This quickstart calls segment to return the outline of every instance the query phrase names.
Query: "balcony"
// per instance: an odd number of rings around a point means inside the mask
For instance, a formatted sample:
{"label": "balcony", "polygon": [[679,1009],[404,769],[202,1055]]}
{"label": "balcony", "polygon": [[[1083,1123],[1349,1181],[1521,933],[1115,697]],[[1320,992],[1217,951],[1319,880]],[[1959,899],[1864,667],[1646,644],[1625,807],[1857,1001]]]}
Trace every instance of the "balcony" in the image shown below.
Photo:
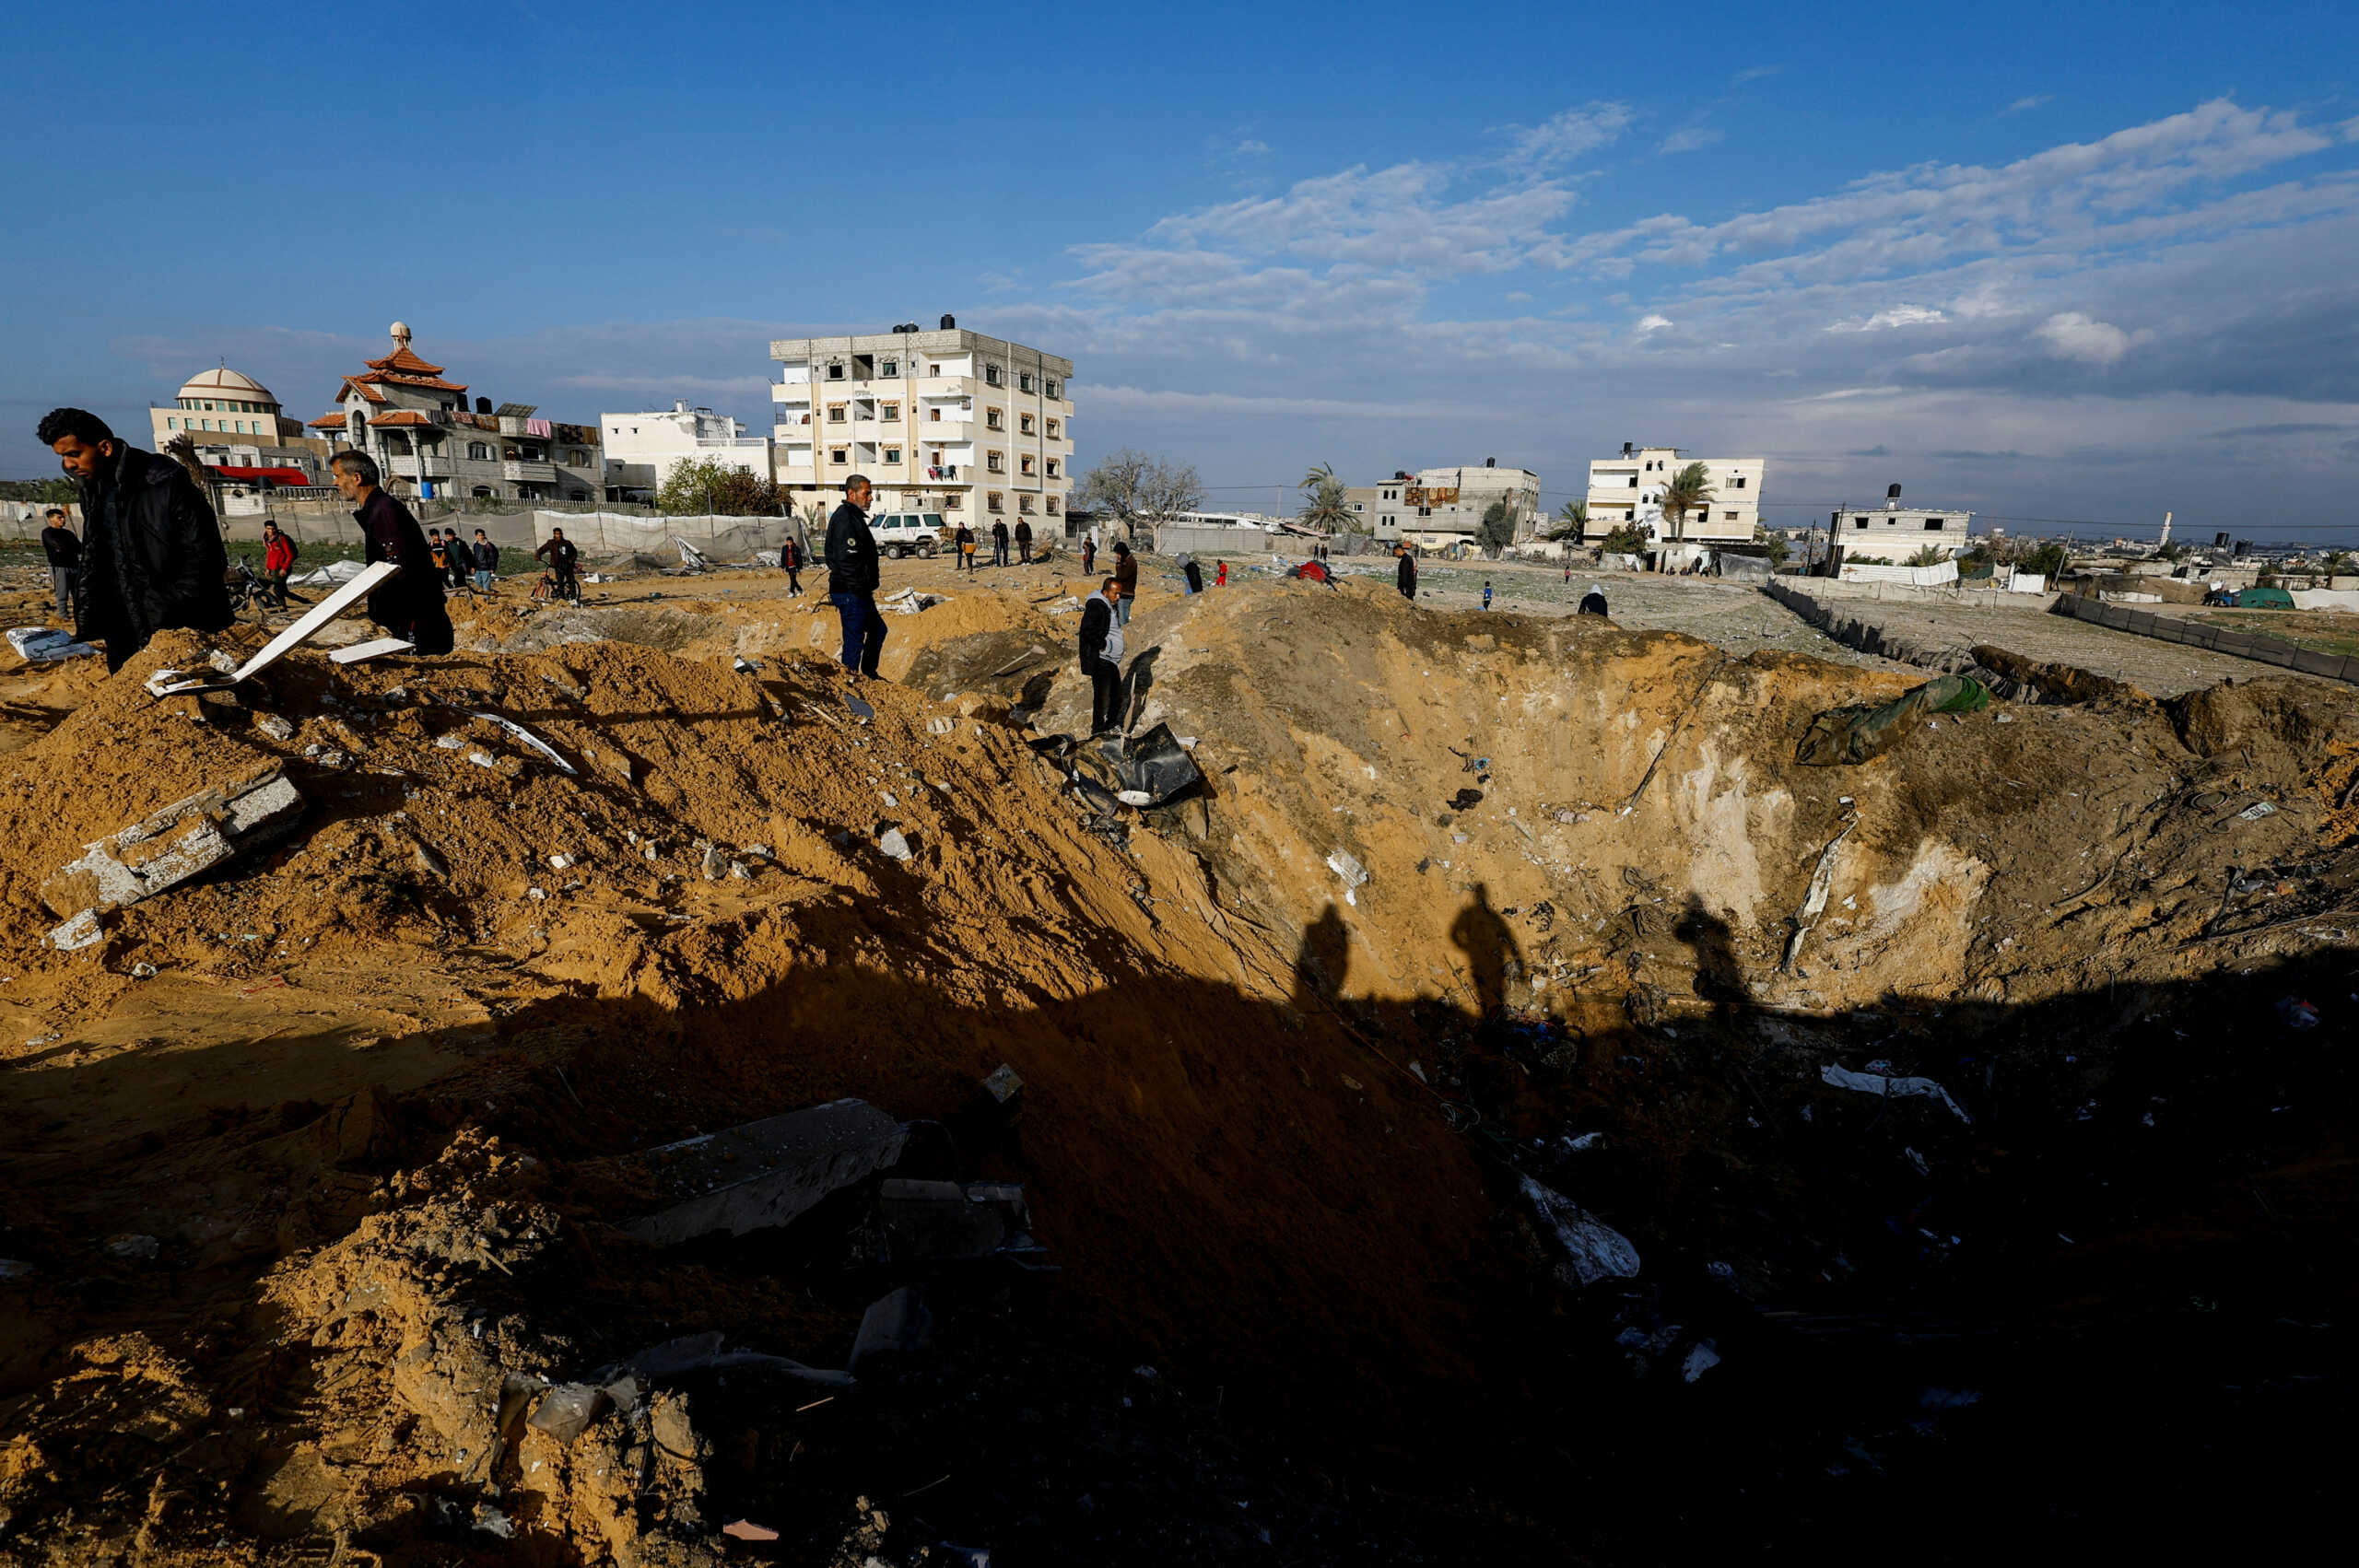
{"label": "balcony", "polygon": [[390,472],[395,476],[415,480],[429,480],[440,481],[452,479],[453,475],[449,462],[431,456],[423,457],[414,454],[393,454],[388,459]]}
{"label": "balcony", "polygon": [[508,460],[501,462],[501,475],[505,480],[532,483],[554,484],[557,477],[556,466],[550,462]]}

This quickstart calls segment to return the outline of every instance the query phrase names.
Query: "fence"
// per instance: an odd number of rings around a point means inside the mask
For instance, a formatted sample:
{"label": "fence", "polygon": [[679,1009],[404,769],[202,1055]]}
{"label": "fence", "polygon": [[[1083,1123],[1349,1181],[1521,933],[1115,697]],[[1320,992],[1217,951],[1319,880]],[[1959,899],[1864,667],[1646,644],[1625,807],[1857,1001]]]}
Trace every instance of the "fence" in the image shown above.
{"label": "fence", "polygon": [[2282,639],[2201,623],[2180,615],[2158,614],[2083,596],[2060,596],[2052,608],[2055,613],[2115,629],[2279,666],[2307,674],[2359,685],[2359,658],[2303,649]]}
{"label": "fence", "polygon": [[[801,519],[777,517],[629,515],[604,511],[580,513],[541,509],[508,513],[438,513],[420,508],[417,511],[422,525],[456,527],[469,540],[479,528],[495,545],[531,551],[548,538],[552,529],[562,529],[585,557],[594,559],[641,554],[676,561],[674,538],[684,539],[704,554],[719,559],[743,559],[761,549],[776,549],[791,537],[809,546]],[[347,510],[327,514],[283,514],[274,519],[298,544],[326,543],[358,545],[362,541],[359,528]],[[225,519],[225,536],[233,541],[259,540],[264,517]]]}

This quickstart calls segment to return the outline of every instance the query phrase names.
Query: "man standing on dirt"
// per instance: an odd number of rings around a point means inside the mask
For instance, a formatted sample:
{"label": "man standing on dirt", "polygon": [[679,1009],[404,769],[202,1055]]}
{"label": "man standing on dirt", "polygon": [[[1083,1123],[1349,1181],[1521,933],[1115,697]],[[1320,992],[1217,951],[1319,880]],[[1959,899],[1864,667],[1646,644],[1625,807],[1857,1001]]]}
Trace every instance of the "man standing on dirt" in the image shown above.
{"label": "man standing on dirt", "polygon": [[37,438],[59,456],[64,471],[78,484],[85,535],[73,595],[78,639],[103,643],[111,673],[120,668],[162,628],[182,627],[209,632],[227,628],[235,620],[226,584],[228,567],[218,522],[202,493],[181,462],[122,442],[96,415],[76,408],[57,408],[40,420]]}
{"label": "man standing on dirt", "polygon": [[1082,552],[1082,563],[1085,577],[1093,571],[1097,549],[1095,536],[1086,536],[1084,541]]}
{"label": "man standing on dirt", "polygon": [[1414,553],[1405,544],[1396,547],[1396,587],[1403,597],[1414,602],[1417,592],[1417,569]]}
{"label": "man standing on dirt", "polygon": [[1126,543],[1119,540],[1112,544],[1116,558],[1113,570],[1115,580],[1120,584],[1121,593],[1115,606],[1121,625],[1127,626],[1133,600],[1137,591],[1138,567],[1136,558]]}
{"label": "man standing on dirt", "polygon": [[1091,734],[1094,738],[1114,731],[1121,719],[1121,661],[1126,646],[1119,607],[1125,597],[1119,579],[1110,576],[1103,581],[1100,591],[1086,601],[1077,641],[1081,665],[1092,681],[1093,701]]}
{"label": "man standing on dirt", "polygon": [[455,636],[444,604],[444,586],[423,532],[408,509],[381,488],[381,472],[373,457],[349,449],[331,459],[331,476],[343,498],[358,504],[353,515],[364,533],[366,563],[391,562],[398,570],[369,594],[369,614],[392,635],[411,641],[419,654],[434,655],[451,652]]}
{"label": "man standing on dirt", "polygon": [[958,567],[970,575],[975,568],[977,543],[972,528],[962,521],[954,533],[954,543],[958,557]]}
{"label": "man standing on dirt", "polygon": [[287,585],[299,553],[294,541],[283,533],[273,520],[266,520],[263,528],[264,591],[271,604],[282,611],[288,607]]}
{"label": "man standing on dirt", "polygon": [[866,519],[873,488],[865,475],[853,474],[844,482],[844,500],[830,516],[825,546],[830,603],[839,611],[842,628],[841,661],[848,672],[875,679],[886,629],[873,597],[880,582],[877,547]]}
{"label": "man standing on dirt", "polygon": [[463,540],[458,530],[454,527],[448,531],[446,544],[451,587],[463,591],[471,588],[475,570],[475,558],[473,545]]}
{"label": "man standing on dirt", "polygon": [[554,590],[556,598],[579,602],[580,591],[576,577],[579,555],[578,548],[566,538],[561,528],[553,528],[549,539],[534,551],[535,558],[547,562],[555,579]]}
{"label": "man standing on dirt", "polygon": [[63,508],[48,508],[41,538],[51,573],[57,614],[62,617],[71,612],[75,580],[78,573],[82,546],[81,539],[67,527],[67,515]]}
{"label": "man standing on dirt", "polygon": [[1020,517],[1013,533],[1019,552],[1019,564],[1029,565],[1031,560],[1030,550],[1034,536],[1028,518]]}
{"label": "man standing on dirt", "polygon": [[1482,607],[1486,612],[1492,607],[1493,594],[1492,584],[1486,579],[1483,587],[1482,599]]}
{"label": "man standing on dirt", "polygon": [[992,530],[993,547],[993,558],[992,563],[995,568],[1005,568],[1008,564],[1009,530],[1003,519],[995,519]]}
{"label": "man standing on dirt", "polygon": [[487,594],[493,592],[499,555],[498,546],[489,542],[485,530],[478,528],[475,532],[475,539],[468,550],[474,587],[477,591]]}
{"label": "man standing on dirt", "polygon": [[780,566],[789,577],[790,596],[800,596],[803,592],[799,576],[803,564],[803,549],[799,541],[790,536],[782,544],[780,550]]}

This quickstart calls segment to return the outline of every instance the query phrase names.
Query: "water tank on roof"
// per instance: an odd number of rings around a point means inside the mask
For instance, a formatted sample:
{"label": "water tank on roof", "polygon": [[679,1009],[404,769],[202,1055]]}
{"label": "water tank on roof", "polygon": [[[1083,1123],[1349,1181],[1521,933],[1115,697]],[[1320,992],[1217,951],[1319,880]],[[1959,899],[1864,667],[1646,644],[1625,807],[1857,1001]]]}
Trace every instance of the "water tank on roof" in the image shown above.
{"label": "water tank on roof", "polygon": [[1902,494],[1902,486],[1896,482],[1888,486],[1887,496],[1888,504],[1896,504]]}
{"label": "water tank on roof", "polygon": [[489,415],[492,411],[492,405],[489,399],[484,396],[478,396],[475,400],[475,412],[480,415]]}
{"label": "water tank on roof", "polygon": [[954,330],[956,326],[955,316],[945,312],[940,318],[940,329],[945,331]]}

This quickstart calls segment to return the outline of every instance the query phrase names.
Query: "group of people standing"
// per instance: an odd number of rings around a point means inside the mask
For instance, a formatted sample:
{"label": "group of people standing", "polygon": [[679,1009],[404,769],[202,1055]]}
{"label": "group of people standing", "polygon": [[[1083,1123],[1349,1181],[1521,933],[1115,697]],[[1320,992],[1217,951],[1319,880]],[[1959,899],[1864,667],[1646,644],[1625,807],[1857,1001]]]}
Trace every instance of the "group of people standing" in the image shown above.
{"label": "group of people standing", "polygon": [[[1003,568],[1009,565],[1009,549],[1012,539],[1017,548],[1020,557],[1017,564],[1029,565],[1033,560],[1031,549],[1035,535],[1028,519],[1020,518],[1012,532],[1003,520],[994,520],[989,532],[992,546],[992,566]],[[978,569],[978,541],[976,532],[962,520],[953,532],[953,545],[956,552],[955,567],[968,573]]]}
{"label": "group of people standing", "polygon": [[[77,638],[101,646],[111,673],[166,628],[220,631],[233,622],[227,553],[217,520],[203,492],[182,462],[126,443],[97,415],[71,407],[53,410],[40,421],[36,437],[54,452],[78,489],[84,532],[76,537],[62,507],[50,509],[41,535],[60,615],[72,614]],[[429,537],[404,504],[384,490],[378,462],[362,451],[344,451],[330,459],[330,476],[361,528],[366,563],[389,562],[397,569],[369,596],[370,617],[423,654],[449,653],[456,638],[443,602],[447,587],[491,590],[499,553],[480,528],[471,543],[438,527]],[[273,521],[264,523],[264,594],[282,609],[299,548]],[[578,550],[557,529],[534,554],[549,564],[562,595],[574,598]]]}

